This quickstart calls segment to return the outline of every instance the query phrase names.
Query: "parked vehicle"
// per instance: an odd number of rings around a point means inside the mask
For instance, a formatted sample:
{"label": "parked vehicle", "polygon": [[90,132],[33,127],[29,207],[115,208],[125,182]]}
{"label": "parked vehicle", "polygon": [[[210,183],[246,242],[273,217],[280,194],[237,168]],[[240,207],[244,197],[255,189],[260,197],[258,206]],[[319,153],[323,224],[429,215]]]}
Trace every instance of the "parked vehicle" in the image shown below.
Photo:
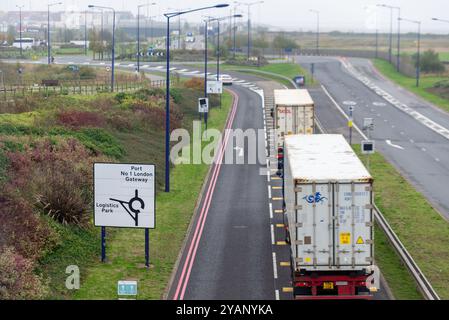
{"label": "parked vehicle", "polygon": [[26,50],[31,48],[36,45],[36,42],[34,38],[16,38],[13,43],[12,46],[16,48],[20,48],[22,44],[22,49]]}
{"label": "parked vehicle", "polygon": [[279,149],[283,167],[285,209],[287,220],[287,241],[290,245],[295,299],[371,299],[371,291],[375,291],[372,282],[377,275],[374,264],[373,223],[373,193],[372,189],[373,179],[367,170],[342,135],[323,135],[290,135],[285,137],[284,146]]}
{"label": "parked vehicle", "polygon": [[278,146],[282,145],[284,136],[295,134],[313,134],[315,125],[314,103],[307,89],[299,89],[287,90],[274,90],[274,104],[275,104],[273,112],[275,127],[277,144]]}

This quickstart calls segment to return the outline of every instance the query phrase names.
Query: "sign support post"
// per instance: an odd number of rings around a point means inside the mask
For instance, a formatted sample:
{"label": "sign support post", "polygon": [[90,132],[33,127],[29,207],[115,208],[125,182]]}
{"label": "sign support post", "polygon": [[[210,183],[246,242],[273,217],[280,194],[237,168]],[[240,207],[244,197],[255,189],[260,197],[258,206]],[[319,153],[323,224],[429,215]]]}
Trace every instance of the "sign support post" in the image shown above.
{"label": "sign support post", "polygon": [[106,227],[102,226],[104,227],[101,227],[101,259],[102,263],[105,263],[106,261]]}
{"label": "sign support post", "polygon": [[149,230],[147,227],[145,230],[145,265],[148,269],[150,265],[149,248]]}

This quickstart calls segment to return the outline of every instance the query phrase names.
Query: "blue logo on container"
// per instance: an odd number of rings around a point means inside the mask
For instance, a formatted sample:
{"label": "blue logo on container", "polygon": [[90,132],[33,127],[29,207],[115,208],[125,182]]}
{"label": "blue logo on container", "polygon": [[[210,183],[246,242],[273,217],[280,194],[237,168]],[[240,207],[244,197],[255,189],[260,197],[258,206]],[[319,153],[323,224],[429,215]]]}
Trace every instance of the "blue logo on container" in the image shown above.
{"label": "blue logo on container", "polygon": [[303,197],[304,200],[310,204],[317,203],[323,203],[325,199],[326,201],[327,199],[328,198],[322,196],[320,192],[316,192],[316,194],[315,195],[311,195]]}

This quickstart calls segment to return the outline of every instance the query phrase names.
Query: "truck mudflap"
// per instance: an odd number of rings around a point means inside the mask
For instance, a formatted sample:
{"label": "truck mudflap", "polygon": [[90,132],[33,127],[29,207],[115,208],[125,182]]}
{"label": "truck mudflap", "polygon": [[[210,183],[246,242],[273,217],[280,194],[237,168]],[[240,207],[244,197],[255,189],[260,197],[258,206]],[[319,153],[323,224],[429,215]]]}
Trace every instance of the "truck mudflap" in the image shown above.
{"label": "truck mudflap", "polygon": [[334,300],[350,299],[370,300],[374,297],[366,285],[369,275],[364,274],[360,275],[340,274],[316,274],[304,275],[296,274],[294,277],[294,296],[295,300]]}

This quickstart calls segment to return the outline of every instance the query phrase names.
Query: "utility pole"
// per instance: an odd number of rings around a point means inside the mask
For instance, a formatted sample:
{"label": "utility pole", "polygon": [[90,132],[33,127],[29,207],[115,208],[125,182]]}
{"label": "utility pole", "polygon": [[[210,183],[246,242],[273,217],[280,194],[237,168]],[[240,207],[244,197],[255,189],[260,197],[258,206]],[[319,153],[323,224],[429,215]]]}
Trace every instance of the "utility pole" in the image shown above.
{"label": "utility pole", "polygon": [[22,37],[22,9],[24,6],[23,4],[22,6],[16,5],[17,8],[19,8],[19,28],[20,46],[20,55],[22,58],[23,54],[23,50]]}
{"label": "utility pole", "polygon": [[248,61],[250,59],[251,51],[251,20],[250,9],[252,6],[264,3],[264,1],[257,1],[255,2],[248,3],[240,2],[235,2],[236,4],[245,5],[247,6],[247,13],[248,17],[247,24],[248,31],[247,40],[247,57]]}
{"label": "utility pole", "polygon": [[317,23],[316,40],[316,52],[318,56],[320,53],[320,12],[317,10],[315,10],[311,9],[310,12],[315,13],[317,18]]}
{"label": "utility pole", "polygon": [[152,6],[157,4],[155,3],[146,3],[148,4],[143,4],[138,6],[137,21],[137,72],[140,72],[140,8],[148,6],[146,7]]}
{"label": "utility pole", "polygon": [[60,5],[63,3],[61,2],[57,2],[59,3],[51,3],[47,5],[47,46],[47,55],[48,65],[50,65],[52,61],[51,60],[51,47],[50,28],[50,8],[51,6]]}

